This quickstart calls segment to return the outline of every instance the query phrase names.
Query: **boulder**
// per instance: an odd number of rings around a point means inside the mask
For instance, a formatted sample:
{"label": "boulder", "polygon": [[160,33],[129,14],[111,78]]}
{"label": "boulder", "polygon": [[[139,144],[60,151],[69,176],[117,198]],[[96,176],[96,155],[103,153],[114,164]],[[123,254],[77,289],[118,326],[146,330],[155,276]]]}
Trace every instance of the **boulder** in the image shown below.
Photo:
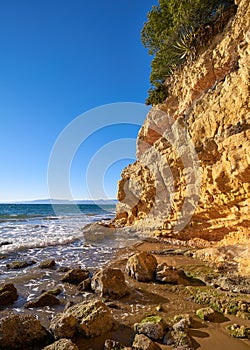
{"label": "boulder", "polygon": [[0,288],[0,306],[3,306],[8,305],[14,303],[17,299],[18,297],[17,290],[13,284],[11,283],[6,284]]}
{"label": "boulder", "polygon": [[88,338],[98,336],[112,330],[115,325],[115,321],[109,309],[103,302],[98,300],[96,300],[89,302],[83,302],[72,306],[65,310],[64,313],[56,315],[52,321],[50,327],[52,333],[56,339],[61,338],[73,338],[78,332],[84,337]]}
{"label": "boulder", "polygon": [[192,321],[192,317],[188,314],[181,314],[179,315],[175,315],[173,320],[176,324],[177,323],[182,320],[184,319],[186,322],[189,328],[191,325]]}
{"label": "boulder", "polygon": [[163,264],[159,264],[156,269],[156,275],[155,277],[157,282],[164,283],[177,283],[179,278],[179,274],[178,270],[174,267],[173,266],[169,266],[165,263],[161,263]]}
{"label": "boulder", "polygon": [[141,322],[134,325],[134,328],[137,333],[146,335],[148,337],[154,340],[162,340],[164,336],[167,326],[162,317],[153,315],[147,317],[141,321]]}
{"label": "boulder", "polygon": [[132,347],[135,350],[160,350],[160,347],[149,338],[146,335],[142,334],[136,334],[134,340]]}
{"label": "boulder", "polygon": [[45,292],[39,296],[37,300],[31,301],[25,304],[25,308],[34,308],[39,307],[52,306],[60,304],[60,302],[58,298],[51,293],[49,292]]}
{"label": "boulder", "polygon": [[84,280],[88,278],[90,273],[89,272],[88,270],[83,270],[80,268],[75,268],[77,269],[72,269],[66,272],[66,274],[61,278],[62,282],[66,282],[74,284],[78,284],[82,282]]}
{"label": "boulder", "polygon": [[132,277],[138,281],[145,282],[149,282],[153,280],[154,278],[155,272],[157,265],[157,261],[155,257],[153,255],[146,252],[142,252],[134,255],[129,258],[127,262],[126,269],[127,274]]}
{"label": "boulder", "polygon": [[91,287],[95,292],[96,293],[103,297],[120,298],[128,294],[129,294],[129,290],[127,284],[126,284],[124,275],[122,271],[118,269],[108,268],[104,268],[98,272],[94,275],[91,281]]}
{"label": "boulder", "polygon": [[79,350],[78,346],[75,344],[69,339],[60,339],[52,344],[42,349],[45,350]]}
{"label": "boulder", "polygon": [[39,268],[45,269],[46,268],[50,268],[48,269],[54,268],[56,264],[55,261],[56,260],[50,259],[43,261],[39,264]]}
{"label": "boulder", "polygon": [[35,349],[38,343],[41,346],[47,345],[51,340],[51,336],[35,317],[30,315],[14,315],[1,319],[0,324],[0,348],[6,350],[22,350]]}
{"label": "boulder", "polygon": [[31,265],[36,264],[36,261],[30,260],[21,261],[23,260],[16,260],[18,261],[14,261],[10,263],[6,264],[7,269],[17,269],[24,268],[29,266],[33,266]]}
{"label": "boulder", "polygon": [[215,311],[210,307],[206,307],[204,308],[199,309],[196,311],[196,315],[201,319],[207,321],[214,321],[216,316],[216,311]]}

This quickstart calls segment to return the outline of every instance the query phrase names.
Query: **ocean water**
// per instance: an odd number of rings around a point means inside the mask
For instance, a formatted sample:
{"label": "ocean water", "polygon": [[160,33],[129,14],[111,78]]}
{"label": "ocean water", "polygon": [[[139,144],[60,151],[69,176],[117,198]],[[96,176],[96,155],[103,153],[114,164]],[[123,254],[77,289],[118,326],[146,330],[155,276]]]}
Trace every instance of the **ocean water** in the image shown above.
{"label": "ocean water", "polygon": [[84,231],[84,227],[91,223],[102,220],[104,221],[113,218],[115,214],[115,205],[81,205],[77,206],[73,205],[27,204],[0,204],[0,279],[4,279],[8,276],[20,274],[23,270],[15,270],[13,271],[6,269],[6,264],[15,260],[26,260],[31,259],[38,263],[46,259],[53,258],[59,266],[80,266],[88,268],[100,267],[108,260],[113,257],[118,249],[127,245],[132,244],[137,240],[137,237],[128,237],[121,234],[99,236],[92,235],[91,239],[85,237]]}

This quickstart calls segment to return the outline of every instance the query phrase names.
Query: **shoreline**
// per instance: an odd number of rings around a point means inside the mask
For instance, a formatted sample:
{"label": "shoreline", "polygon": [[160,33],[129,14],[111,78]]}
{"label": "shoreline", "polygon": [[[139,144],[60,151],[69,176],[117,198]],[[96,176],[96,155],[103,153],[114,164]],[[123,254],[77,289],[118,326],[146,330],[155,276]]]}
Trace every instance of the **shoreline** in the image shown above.
{"label": "shoreline", "polygon": [[[106,262],[104,266],[119,269],[124,273],[127,284],[130,290],[130,294],[120,299],[112,299],[110,309],[112,314],[119,325],[117,330],[95,338],[87,339],[80,338],[75,341],[80,350],[94,349],[101,350],[106,339],[113,339],[130,347],[134,333],[134,324],[141,321],[147,314],[155,314],[159,315],[168,322],[176,315],[188,313],[193,319],[193,326],[189,332],[196,349],[200,347],[205,350],[211,350],[222,341],[225,350],[246,350],[250,345],[250,340],[232,338],[225,329],[226,325],[235,323],[250,327],[250,321],[233,315],[223,315],[223,321],[212,323],[198,320],[195,311],[207,305],[206,303],[198,303],[194,296],[196,290],[205,290],[207,294],[211,296],[211,291],[216,292],[219,298],[224,295],[227,300],[242,300],[250,305],[250,294],[234,293],[230,291],[224,291],[220,288],[208,284],[209,277],[214,276],[217,280],[219,275],[228,276],[228,270],[220,271],[207,262],[191,257],[194,248],[171,244],[170,238],[166,243],[161,239],[144,239],[131,246],[120,248],[112,259]],[[78,291],[77,285],[61,282],[64,273],[56,268],[48,269],[42,269],[31,267],[27,276],[13,278],[7,281],[15,284],[20,297],[14,305],[3,308],[0,312],[1,318],[14,314],[26,314],[38,316],[43,326],[48,329],[53,316],[64,309],[67,303],[77,304],[83,301],[98,299],[104,300],[107,305],[111,302],[99,297],[94,293]],[[125,270],[127,260],[131,255],[144,251],[154,254],[158,264],[166,263],[179,271],[184,271],[186,277],[177,283],[171,284],[152,282],[139,282],[128,276]],[[63,291],[57,296],[61,303],[57,306],[28,309],[22,308],[26,302],[38,298],[42,291],[47,291],[58,288]],[[159,349],[171,349],[172,347],[158,343]],[[35,288],[33,294],[28,298],[31,288]],[[93,275],[96,269],[90,269]]]}

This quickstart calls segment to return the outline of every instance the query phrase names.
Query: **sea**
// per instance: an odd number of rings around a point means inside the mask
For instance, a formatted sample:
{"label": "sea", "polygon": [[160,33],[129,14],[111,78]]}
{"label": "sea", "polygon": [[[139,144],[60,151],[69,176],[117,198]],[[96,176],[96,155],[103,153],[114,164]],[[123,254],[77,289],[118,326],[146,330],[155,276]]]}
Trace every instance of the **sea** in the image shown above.
{"label": "sea", "polygon": [[84,268],[98,268],[102,266],[109,260],[114,257],[119,249],[132,244],[139,240],[137,236],[129,236],[124,233],[117,233],[109,235],[97,235],[93,234],[86,237],[84,228],[88,225],[95,222],[100,221],[106,222],[115,217],[115,205],[104,205],[84,204],[80,205],[62,204],[0,204],[0,281],[12,275],[17,275],[22,273],[22,269],[11,271],[6,268],[6,265],[16,260],[32,260],[38,263],[48,259],[54,259],[59,266],[80,266]]}

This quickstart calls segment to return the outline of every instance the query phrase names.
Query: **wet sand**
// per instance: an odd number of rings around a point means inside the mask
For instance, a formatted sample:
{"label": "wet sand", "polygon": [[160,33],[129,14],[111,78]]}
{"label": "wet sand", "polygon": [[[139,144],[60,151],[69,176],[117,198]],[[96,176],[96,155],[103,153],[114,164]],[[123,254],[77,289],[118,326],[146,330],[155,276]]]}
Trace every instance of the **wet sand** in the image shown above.
{"label": "wet sand", "polygon": [[[130,295],[118,300],[114,300],[109,305],[112,313],[119,325],[118,329],[101,337],[90,339],[80,339],[76,342],[80,350],[102,350],[105,339],[112,339],[120,341],[124,345],[130,346],[134,335],[133,327],[134,323],[139,322],[148,314],[158,314],[168,323],[175,315],[187,313],[193,317],[190,332],[193,342],[194,349],[211,350],[245,350],[250,349],[250,340],[232,338],[225,328],[228,324],[241,324],[250,327],[250,321],[230,315],[221,316],[218,322],[201,321],[195,314],[196,310],[204,306],[193,301],[187,291],[190,286],[200,288],[205,288],[194,280],[191,284],[186,279],[177,285],[139,282],[127,276],[126,279],[131,291]],[[61,282],[62,273],[56,270],[43,270],[33,267],[26,269],[27,273],[20,277],[12,278],[4,282],[13,282],[18,291],[19,298],[14,305],[0,311],[0,317],[16,313],[37,315],[44,326],[48,328],[53,315],[62,311],[68,301],[79,302],[96,298],[93,293],[84,293],[79,291],[76,286]],[[153,252],[159,264],[165,262],[170,265],[189,271],[210,271],[214,268],[204,262],[184,255],[180,252],[163,255],[164,251],[179,249],[180,247],[160,242],[141,242],[131,247],[121,249],[114,260],[107,262],[107,266],[119,268],[125,272],[125,268],[128,257],[139,251]],[[62,305],[54,307],[48,307],[36,309],[27,309],[23,307],[27,300],[39,296],[43,290],[49,290],[60,287],[63,291],[59,296]],[[171,346],[158,344],[161,349],[171,349]],[[250,295],[242,295],[246,300],[250,301]],[[185,251],[189,248],[182,247]],[[160,311],[156,310],[160,307]]]}

